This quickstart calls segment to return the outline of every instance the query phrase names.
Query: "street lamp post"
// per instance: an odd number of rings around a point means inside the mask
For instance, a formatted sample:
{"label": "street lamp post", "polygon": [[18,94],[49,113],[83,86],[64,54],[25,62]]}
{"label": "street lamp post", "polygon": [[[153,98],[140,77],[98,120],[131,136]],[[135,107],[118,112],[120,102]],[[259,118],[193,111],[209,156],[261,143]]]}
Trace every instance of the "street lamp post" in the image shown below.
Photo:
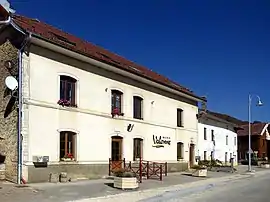
{"label": "street lamp post", "polygon": [[[248,144],[249,142],[248,149],[249,147],[248,156],[248,170],[249,172],[253,171],[251,169],[251,108],[252,100],[252,96],[253,95],[249,94],[248,110],[248,123],[249,121],[248,129],[249,127],[248,132]],[[259,96],[257,94],[256,96],[258,100],[257,105],[258,106],[262,106],[263,104]]]}

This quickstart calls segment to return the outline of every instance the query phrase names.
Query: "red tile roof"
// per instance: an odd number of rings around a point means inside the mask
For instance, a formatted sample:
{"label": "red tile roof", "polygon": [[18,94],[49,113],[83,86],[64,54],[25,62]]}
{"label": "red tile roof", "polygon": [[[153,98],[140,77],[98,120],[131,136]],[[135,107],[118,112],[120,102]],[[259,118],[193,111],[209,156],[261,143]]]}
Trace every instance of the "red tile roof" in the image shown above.
{"label": "red tile roof", "polygon": [[[266,124],[267,123],[252,123],[251,126],[251,135],[260,135],[262,131]],[[248,136],[248,124],[244,124],[246,125],[241,125],[241,128],[243,128],[243,130],[240,130],[237,132],[238,136]]]}
{"label": "red tile roof", "polygon": [[52,26],[35,19],[28,18],[23,16],[15,15],[12,18],[15,23],[24,30],[30,32],[36,36],[70,50],[86,56],[91,58],[108,64],[127,71],[137,75],[148,79],[181,92],[202,100],[206,99],[198,96],[188,89],[172,81],[167,78],[144,67],[126,59],[105,49],[83,40],[65,32]]}

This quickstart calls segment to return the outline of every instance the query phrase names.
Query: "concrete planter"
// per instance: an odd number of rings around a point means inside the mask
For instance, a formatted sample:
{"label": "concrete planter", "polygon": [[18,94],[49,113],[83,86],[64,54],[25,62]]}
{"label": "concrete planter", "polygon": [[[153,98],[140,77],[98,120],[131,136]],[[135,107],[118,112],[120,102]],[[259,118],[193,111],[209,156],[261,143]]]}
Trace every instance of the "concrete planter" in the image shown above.
{"label": "concrete planter", "polygon": [[129,178],[121,177],[114,177],[114,186],[115,188],[124,189],[134,189],[138,188],[139,184],[138,186],[137,178],[135,177],[127,177]]}
{"label": "concrete planter", "polygon": [[192,173],[192,176],[199,177],[206,177],[207,175],[207,169],[200,169],[196,170],[196,171]]}
{"label": "concrete planter", "polygon": [[270,168],[270,164],[261,164],[260,167],[263,168]]}

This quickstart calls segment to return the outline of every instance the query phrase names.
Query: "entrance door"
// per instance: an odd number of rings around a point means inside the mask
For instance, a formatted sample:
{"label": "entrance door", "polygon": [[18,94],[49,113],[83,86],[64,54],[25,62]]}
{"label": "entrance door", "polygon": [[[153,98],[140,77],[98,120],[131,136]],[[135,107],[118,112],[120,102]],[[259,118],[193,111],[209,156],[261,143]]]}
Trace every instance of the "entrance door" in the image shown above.
{"label": "entrance door", "polygon": [[123,138],[118,136],[114,136],[116,137],[112,137],[111,144],[111,170],[114,172],[122,168],[123,164],[122,155],[122,144]]}
{"label": "entrance door", "polygon": [[195,145],[194,144],[190,144],[189,159],[190,167],[194,166],[195,151]]}

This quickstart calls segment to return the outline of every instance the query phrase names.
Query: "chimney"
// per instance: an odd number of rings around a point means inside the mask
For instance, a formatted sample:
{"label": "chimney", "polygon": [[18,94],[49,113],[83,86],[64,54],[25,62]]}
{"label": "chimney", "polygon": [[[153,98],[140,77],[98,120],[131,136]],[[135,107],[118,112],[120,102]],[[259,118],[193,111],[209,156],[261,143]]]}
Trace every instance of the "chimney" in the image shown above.
{"label": "chimney", "polygon": [[[202,101],[201,107],[203,111],[206,111],[207,110],[207,106],[206,101]],[[203,99],[206,99],[206,96],[202,96]]]}

